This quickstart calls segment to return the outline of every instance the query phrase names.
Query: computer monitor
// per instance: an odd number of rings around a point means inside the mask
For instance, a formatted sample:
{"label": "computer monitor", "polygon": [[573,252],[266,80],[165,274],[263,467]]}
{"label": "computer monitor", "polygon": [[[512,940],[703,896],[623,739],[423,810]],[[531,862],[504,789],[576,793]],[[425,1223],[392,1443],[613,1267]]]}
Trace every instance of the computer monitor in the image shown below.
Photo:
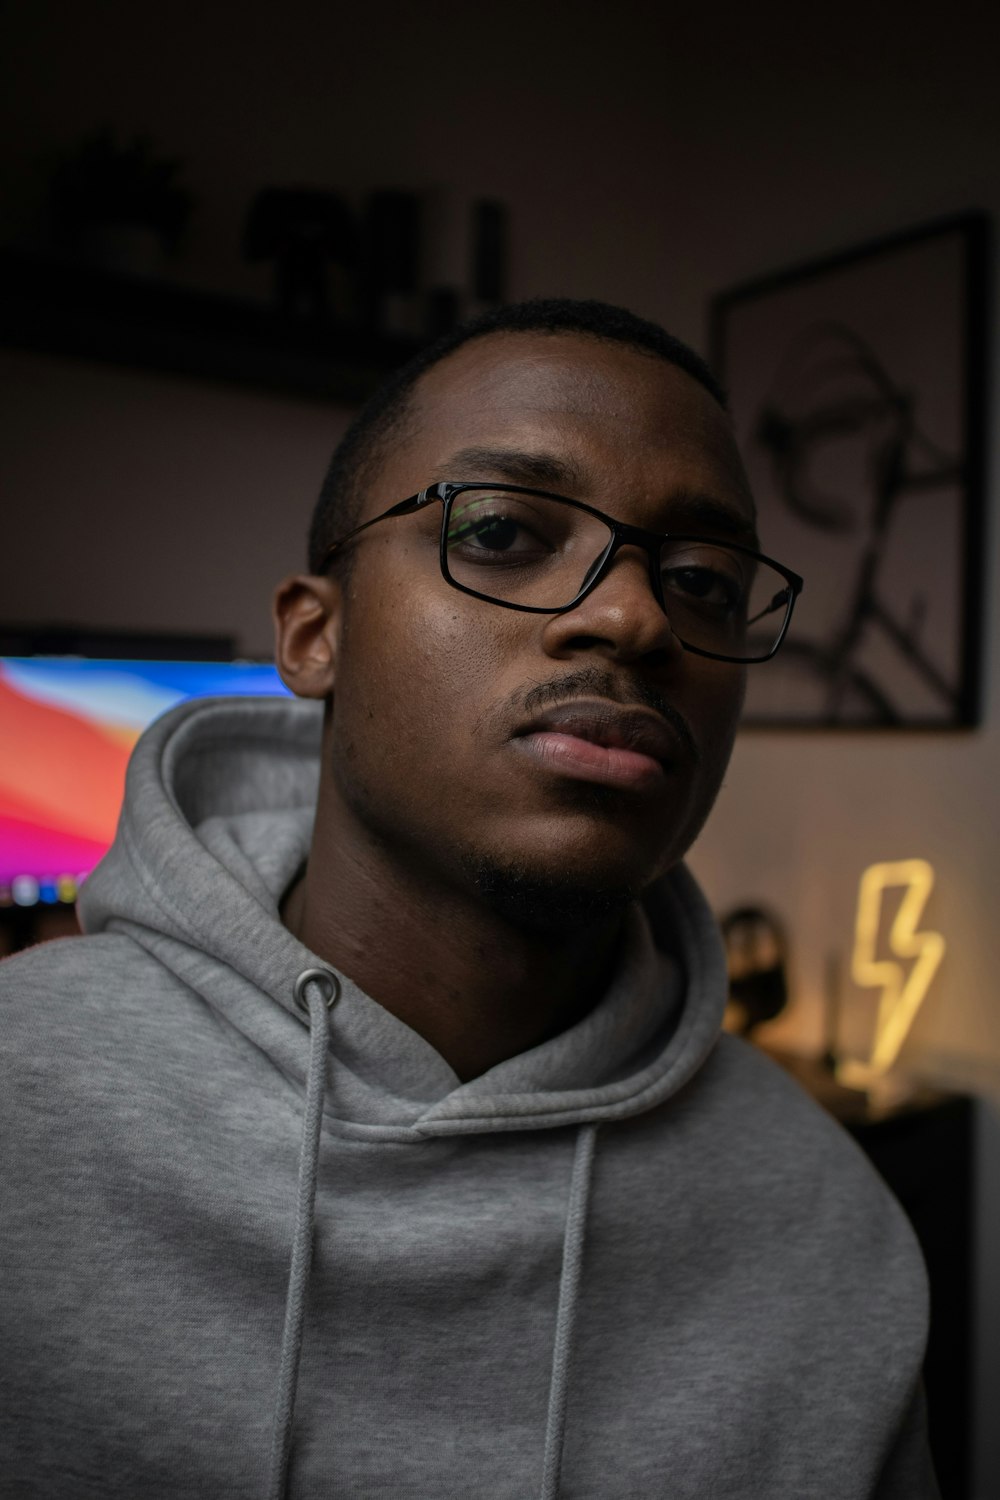
{"label": "computer monitor", "polygon": [[133,745],[149,722],[184,699],[225,695],[288,695],[273,665],[227,661],[212,662],[0,656],[0,906],[58,905],[75,901],[79,886],[112,842],[122,801],[126,765]]}

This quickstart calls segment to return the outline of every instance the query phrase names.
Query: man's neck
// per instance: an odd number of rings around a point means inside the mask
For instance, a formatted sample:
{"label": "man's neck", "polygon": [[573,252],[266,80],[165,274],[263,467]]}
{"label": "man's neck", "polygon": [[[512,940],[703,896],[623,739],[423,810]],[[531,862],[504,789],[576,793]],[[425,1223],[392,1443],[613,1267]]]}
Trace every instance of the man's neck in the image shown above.
{"label": "man's neck", "polygon": [[609,985],[616,957],[621,921],[618,913],[570,930],[536,931],[497,912],[478,892],[391,864],[375,846],[329,837],[319,817],[307,870],[281,903],[284,923],[305,944],[430,1043],[464,1082],[566,1030],[593,1007]]}

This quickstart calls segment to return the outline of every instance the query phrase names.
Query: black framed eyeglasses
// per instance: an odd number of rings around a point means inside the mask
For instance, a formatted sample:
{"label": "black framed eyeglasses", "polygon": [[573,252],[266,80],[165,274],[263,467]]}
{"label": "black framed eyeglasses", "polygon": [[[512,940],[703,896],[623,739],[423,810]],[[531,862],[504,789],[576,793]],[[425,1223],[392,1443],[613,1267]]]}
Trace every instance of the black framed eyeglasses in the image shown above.
{"label": "black framed eyeglasses", "polygon": [[441,502],[440,564],[443,577],[453,588],[500,607],[541,614],[562,614],[573,609],[602,582],[621,546],[639,546],[646,553],[652,590],[681,645],[690,652],[718,660],[749,664],[773,658],[785,635],[803,579],[774,560],[745,546],[687,534],[659,533],[625,524],[580,501],[512,484],[442,481],[431,485],[350,531],[327,549],[322,565],[362,532],[383,521],[412,514],[435,502]]}

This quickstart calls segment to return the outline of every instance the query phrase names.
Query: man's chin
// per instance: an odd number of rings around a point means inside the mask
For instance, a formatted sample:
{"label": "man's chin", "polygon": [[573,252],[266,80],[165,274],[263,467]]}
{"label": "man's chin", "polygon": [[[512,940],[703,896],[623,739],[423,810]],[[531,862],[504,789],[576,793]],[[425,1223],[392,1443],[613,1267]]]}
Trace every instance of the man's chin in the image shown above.
{"label": "man's chin", "polygon": [[525,864],[509,864],[487,857],[468,858],[465,862],[466,870],[483,902],[512,925],[534,933],[566,934],[617,919],[642,893],[632,884],[612,884],[606,880],[581,881],[566,874],[534,869]]}

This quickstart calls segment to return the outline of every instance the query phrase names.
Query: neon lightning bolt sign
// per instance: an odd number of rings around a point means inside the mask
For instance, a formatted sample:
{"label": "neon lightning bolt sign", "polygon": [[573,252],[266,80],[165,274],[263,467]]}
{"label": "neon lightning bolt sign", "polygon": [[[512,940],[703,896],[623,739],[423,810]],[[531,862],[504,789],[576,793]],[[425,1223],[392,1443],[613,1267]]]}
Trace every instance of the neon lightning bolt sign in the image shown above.
{"label": "neon lightning bolt sign", "polygon": [[[941,934],[916,930],[935,880],[932,868],[926,861],[914,859],[873,865],[865,870],[860,881],[852,975],[858,986],[882,988],[872,1052],[865,1069],[872,1077],[885,1074],[894,1064],[945,952],[945,941]],[[894,957],[880,959],[876,955],[885,889],[899,886],[906,887],[889,935],[889,948]]]}

